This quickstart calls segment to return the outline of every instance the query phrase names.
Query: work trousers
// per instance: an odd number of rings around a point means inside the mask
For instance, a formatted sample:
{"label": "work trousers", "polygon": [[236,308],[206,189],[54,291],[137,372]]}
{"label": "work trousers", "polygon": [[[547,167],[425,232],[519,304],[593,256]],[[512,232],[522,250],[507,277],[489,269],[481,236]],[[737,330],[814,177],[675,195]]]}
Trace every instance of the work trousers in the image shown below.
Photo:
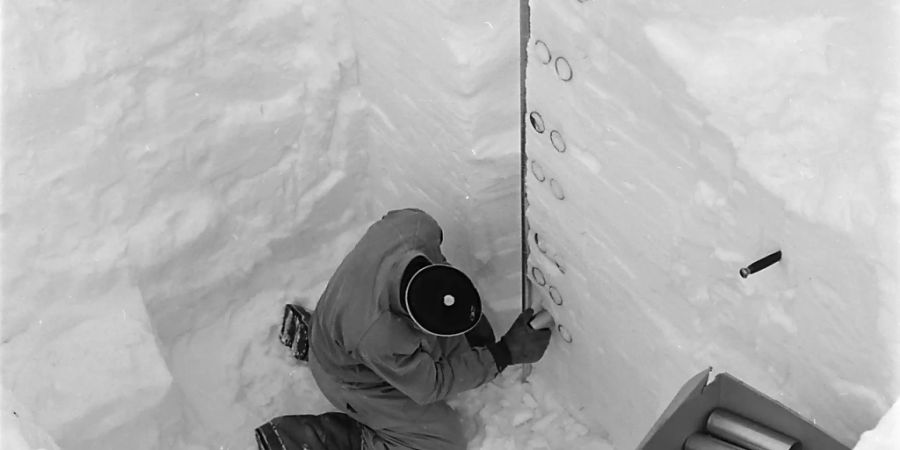
{"label": "work trousers", "polygon": [[295,415],[278,417],[254,430],[259,450],[362,450],[363,428],[359,423],[345,414],[333,412],[320,415]]}

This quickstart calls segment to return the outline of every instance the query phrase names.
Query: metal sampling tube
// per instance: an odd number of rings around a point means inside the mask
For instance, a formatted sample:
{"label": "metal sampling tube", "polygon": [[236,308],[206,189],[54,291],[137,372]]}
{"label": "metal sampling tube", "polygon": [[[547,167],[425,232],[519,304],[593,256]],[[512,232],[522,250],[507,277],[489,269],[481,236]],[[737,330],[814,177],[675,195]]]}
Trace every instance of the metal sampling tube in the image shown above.
{"label": "metal sampling tube", "polygon": [[684,442],[683,450],[746,450],[744,448],[722,441],[711,436],[700,434],[693,434]]}
{"label": "metal sampling tube", "polygon": [[529,323],[532,328],[536,330],[547,328],[549,328],[553,326],[554,321],[550,313],[545,310],[542,310],[535,315]]}
{"label": "metal sampling tube", "polygon": [[797,440],[744,418],[720,409],[716,409],[710,415],[707,421],[707,431],[716,437],[738,445],[749,450],[799,450],[799,444]]}

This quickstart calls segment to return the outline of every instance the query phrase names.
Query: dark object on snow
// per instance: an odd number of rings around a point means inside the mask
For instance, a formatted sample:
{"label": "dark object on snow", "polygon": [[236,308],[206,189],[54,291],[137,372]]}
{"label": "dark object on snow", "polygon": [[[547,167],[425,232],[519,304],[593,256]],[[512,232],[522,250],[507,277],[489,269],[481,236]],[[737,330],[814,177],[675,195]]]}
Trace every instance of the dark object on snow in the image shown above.
{"label": "dark object on snow", "polygon": [[462,335],[474,328],[482,317],[482,307],[479,293],[470,278],[461,271],[447,264],[433,264],[425,267],[417,271],[410,281],[405,294],[405,306],[415,324],[424,330],[437,336],[450,337]]}
{"label": "dark object on snow", "polygon": [[782,254],[780,250],[754,262],[747,267],[740,269],[740,274],[742,278],[746,278],[750,275],[768,267],[781,260]]}
{"label": "dark object on snow", "polygon": [[362,425],[345,414],[332,412],[320,415],[298,415],[278,417],[257,428],[255,432],[256,439],[259,450],[360,450],[362,446]]}
{"label": "dark object on snow", "polygon": [[302,361],[308,361],[309,336],[311,313],[301,306],[293,304],[285,305],[280,336],[281,343],[291,349],[292,355],[295,359]]}
{"label": "dark object on snow", "polygon": [[797,440],[742,417],[721,409],[716,409],[709,416],[707,422],[707,430],[710,434],[744,448],[755,450],[795,450],[799,445]]}

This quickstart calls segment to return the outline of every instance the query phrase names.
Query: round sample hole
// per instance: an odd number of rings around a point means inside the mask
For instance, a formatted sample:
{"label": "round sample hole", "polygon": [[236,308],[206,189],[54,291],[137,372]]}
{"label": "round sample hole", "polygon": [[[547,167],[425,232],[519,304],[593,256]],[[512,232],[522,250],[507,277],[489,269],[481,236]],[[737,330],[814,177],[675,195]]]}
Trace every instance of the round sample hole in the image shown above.
{"label": "round sample hole", "polygon": [[531,167],[532,173],[536,180],[543,183],[546,179],[543,169],[542,165],[535,160],[532,160]]}
{"label": "round sample hole", "polygon": [[455,303],[455,298],[451,295],[445,295],[443,299],[444,305],[450,307],[448,306],[453,306]]}
{"label": "round sample hole", "polygon": [[556,130],[552,130],[550,133],[551,142],[555,149],[560,153],[566,152],[567,147],[565,141],[562,136],[560,132]]}
{"label": "round sample hole", "polygon": [[535,233],[533,239],[537,248],[543,253],[546,255],[547,251],[542,244],[538,233]]}
{"label": "round sample hole", "polygon": [[552,59],[551,53],[547,44],[540,40],[536,40],[534,45],[535,49],[535,53],[538,60],[543,64],[549,64]]}
{"label": "round sample hole", "polygon": [[571,67],[567,60],[563,57],[559,57],[556,59],[555,66],[556,72],[559,78],[564,81],[570,81],[573,77],[573,72]]}
{"label": "round sample hole", "polygon": [[563,325],[559,324],[558,326],[557,324],[557,329],[560,336],[565,342],[570,343],[572,342],[572,337],[570,333],[568,331]]}
{"label": "round sample hole", "polygon": [[545,286],[546,284],[546,280],[542,271],[537,267],[532,267],[531,273],[533,278],[537,284],[541,286]]}
{"label": "round sample hole", "polygon": [[541,115],[536,111],[530,112],[529,119],[531,124],[534,130],[538,133],[544,133],[545,129],[544,122]]}
{"label": "round sample hole", "polygon": [[559,306],[563,305],[563,299],[557,288],[554,286],[550,286],[549,289],[549,294],[553,303]]}
{"label": "round sample hole", "polygon": [[560,200],[564,200],[566,197],[563,189],[561,185],[558,181],[554,179],[550,179],[550,182],[549,182],[551,190],[554,196],[555,197]]}

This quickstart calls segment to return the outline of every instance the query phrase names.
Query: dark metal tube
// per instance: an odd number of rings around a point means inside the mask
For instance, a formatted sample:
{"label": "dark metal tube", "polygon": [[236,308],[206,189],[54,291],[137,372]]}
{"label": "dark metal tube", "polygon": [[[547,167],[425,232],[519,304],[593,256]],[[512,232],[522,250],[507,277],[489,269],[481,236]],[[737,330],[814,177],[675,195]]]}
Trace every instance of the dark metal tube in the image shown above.
{"label": "dark metal tube", "polygon": [[693,434],[684,442],[683,450],[747,450],[745,449],[720,440],[708,435],[698,434]]}
{"label": "dark metal tube", "polygon": [[716,409],[710,415],[707,421],[707,431],[713,436],[751,450],[798,450],[799,444],[797,440],[744,418],[720,409]]}
{"label": "dark metal tube", "polygon": [[752,263],[748,266],[740,270],[740,274],[743,278],[747,278],[750,275],[768,267],[781,260],[782,256],[782,252],[780,250]]}

